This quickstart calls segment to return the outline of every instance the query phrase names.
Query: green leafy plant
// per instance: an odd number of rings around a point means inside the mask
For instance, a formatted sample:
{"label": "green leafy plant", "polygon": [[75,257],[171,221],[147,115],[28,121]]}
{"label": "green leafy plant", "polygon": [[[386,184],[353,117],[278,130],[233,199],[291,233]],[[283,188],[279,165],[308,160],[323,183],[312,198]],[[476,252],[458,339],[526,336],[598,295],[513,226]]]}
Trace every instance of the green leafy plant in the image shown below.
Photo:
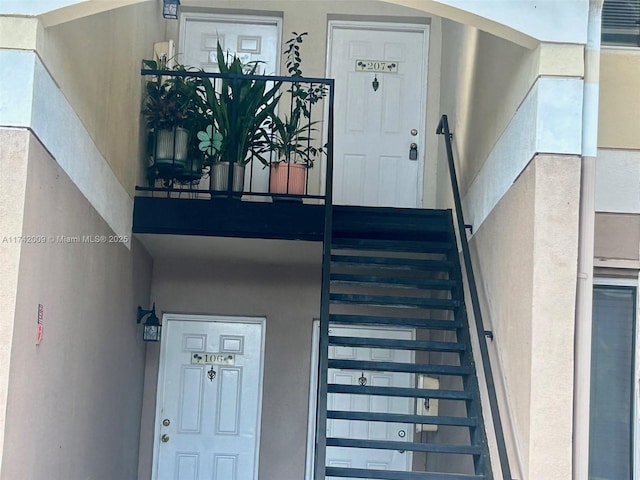
{"label": "green leafy plant", "polygon": [[[146,118],[148,129],[168,129],[178,126],[189,126],[184,124],[194,119],[198,112],[197,105],[198,96],[197,92],[200,81],[194,77],[179,77],[163,78],[159,74],[146,82],[146,92],[142,112]],[[144,65],[153,70],[159,70],[163,67],[158,62],[151,60],[143,60]],[[174,71],[186,72],[187,68],[181,65],[174,67]]]}
{"label": "green leafy plant", "polygon": [[211,82],[203,82],[206,95],[206,103],[211,112],[215,127],[222,137],[218,156],[220,160],[245,165],[251,161],[252,155],[265,165],[267,161],[264,155],[268,150],[268,139],[265,129],[266,124],[272,116],[280,98],[279,89],[281,84],[277,82],[270,86],[266,80],[246,77],[258,74],[258,61],[244,65],[236,55],[227,59],[219,43],[217,49],[217,59],[220,73],[230,75],[223,79],[217,92]]}
{"label": "green leafy plant", "polygon": [[[201,173],[203,154],[198,148],[197,132],[212,122],[211,114],[205,102],[202,78],[195,76],[198,70],[179,64],[170,70],[179,74],[175,76],[169,75],[155,75],[148,80],[145,86],[146,90],[142,111],[148,127],[147,153],[153,160],[153,164],[149,169],[148,175],[152,180],[159,177],[163,179],[166,186],[170,186],[173,180],[180,181],[186,177],[190,179],[198,178]],[[160,165],[156,157],[156,142],[162,130],[172,130],[178,127],[185,129],[188,135],[186,143],[187,150],[186,157],[170,159],[160,158],[165,161]],[[143,65],[149,69],[158,71],[167,69],[159,61],[143,60]],[[188,75],[191,71],[195,75]],[[162,153],[166,154],[166,147]],[[174,135],[174,140],[178,137]]]}
{"label": "green leafy plant", "polygon": [[287,91],[291,96],[291,113],[281,118],[274,113],[271,117],[269,123],[269,128],[272,132],[269,141],[270,149],[277,152],[279,158],[274,162],[303,163],[309,168],[313,166],[314,157],[324,152],[324,148],[314,146],[312,132],[316,131],[315,125],[320,121],[311,121],[311,114],[312,106],[322,100],[327,94],[326,86],[322,84],[314,84],[303,81],[301,46],[308,32],[299,33],[292,32],[293,37],[286,42],[286,49],[284,53],[288,73],[291,77],[301,79],[301,82],[293,82]]}

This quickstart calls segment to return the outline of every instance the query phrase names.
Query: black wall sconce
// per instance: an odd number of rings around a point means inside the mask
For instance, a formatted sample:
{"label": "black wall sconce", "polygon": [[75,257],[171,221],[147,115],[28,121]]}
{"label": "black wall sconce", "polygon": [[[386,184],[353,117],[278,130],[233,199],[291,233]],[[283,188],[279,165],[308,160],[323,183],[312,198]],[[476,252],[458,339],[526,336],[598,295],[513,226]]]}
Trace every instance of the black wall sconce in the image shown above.
{"label": "black wall sconce", "polygon": [[161,324],[155,312],[155,302],[151,310],[145,310],[138,306],[137,319],[137,323],[140,324],[146,315],[148,316],[143,325],[143,341],[156,342],[160,341],[161,333]]}
{"label": "black wall sconce", "polygon": [[177,19],[179,12],[180,0],[163,0],[163,17],[166,19]]}

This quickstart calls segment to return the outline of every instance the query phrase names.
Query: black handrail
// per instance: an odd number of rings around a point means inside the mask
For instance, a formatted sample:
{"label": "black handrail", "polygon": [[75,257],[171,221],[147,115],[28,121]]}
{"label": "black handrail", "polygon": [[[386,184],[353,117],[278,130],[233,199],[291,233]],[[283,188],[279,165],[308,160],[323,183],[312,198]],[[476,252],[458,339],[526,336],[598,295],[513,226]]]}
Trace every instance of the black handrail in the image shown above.
{"label": "black handrail", "polygon": [[483,368],[488,394],[489,403],[492,416],[503,480],[512,480],[505,440],[499,410],[495,386],[489,356],[485,332],[469,247],[466,235],[465,225],[457,177],[455,167],[451,140],[452,136],[449,127],[447,115],[442,115],[435,134],[444,135],[454,203],[455,212],[465,268],[474,317],[477,337],[478,337]]}
{"label": "black handrail", "polygon": [[[333,161],[327,162],[325,185],[325,217],[323,247],[322,280],[320,321],[319,355],[318,366],[318,384],[317,397],[314,478],[319,479],[325,479],[326,457],[327,397],[328,393],[328,359],[330,296],[330,273],[333,209],[332,201],[333,181]],[[330,94],[328,107],[327,154],[328,158],[333,158],[333,146],[334,138],[333,134],[334,120],[334,96]],[[330,91],[333,91],[334,82],[332,78],[329,85]]]}

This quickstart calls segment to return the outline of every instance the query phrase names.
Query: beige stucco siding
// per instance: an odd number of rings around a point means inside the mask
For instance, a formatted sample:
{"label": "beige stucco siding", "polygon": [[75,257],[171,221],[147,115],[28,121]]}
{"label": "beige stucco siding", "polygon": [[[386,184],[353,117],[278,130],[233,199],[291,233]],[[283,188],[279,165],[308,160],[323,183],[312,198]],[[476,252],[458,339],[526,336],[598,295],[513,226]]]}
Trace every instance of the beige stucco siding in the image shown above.
{"label": "beige stucco siding", "polygon": [[600,82],[598,144],[598,148],[627,149],[640,149],[640,90],[637,85],[640,77],[640,50],[629,48],[603,48],[600,59]]}
{"label": "beige stucco siding", "polygon": [[[35,137],[29,136],[27,177],[22,234],[41,239],[35,243],[23,244],[21,250],[15,311],[11,357],[2,480],[94,479],[105,480],[136,478],[145,348],[135,322],[136,305],[148,305],[152,261],[135,239],[130,248],[121,243],[109,243],[108,238],[114,234]],[[78,235],[105,236],[108,241],[67,243],[56,237]],[[35,343],[39,303],[44,307],[44,336],[39,347]]]}
{"label": "beige stucco siding", "polygon": [[[2,454],[5,439],[3,435],[6,418],[6,410],[9,387],[9,375],[13,337],[21,246],[20,240],[23,230],[24,206],[27,172],[27,162],[29,147],[29,131],[17,129],[1,129],[0,134],[0,164],[4,173],[0,177],[0,263],[2,270],[0,277],[0,459]],[[0,463],[0,475],[2,475],[2,468]]]}
{"label": "beige stucco siding", "polygon": [[[191,260],[157,260],[154,266],[152,295],[160,312],[266,317],[266,333],[259,476],[261,480],[299,480],[304,477],[310,368],[312,321],[320,315],[320,296],[321,258],[319,254],[317,259],[309,259],[310,263],[299,268],[274,265],[253,265],[235,262]],[[145,386],[145,403],[141,436],[139,480],[148,480],[150,476],[159,353],[157,348],[148,349]],[[296,242],[291,242],[291,249],[296,249]]]}
{"label": "beige stucco siding", "polygon": [[153,51],[153,43],[165,39],[165,23],[160,12],[160,2],[147,2],[100,13],[46,28],[37,51],[48,70],[84,125],[98,149],[127,191],[133,194],[133,188],[140,173],[142,152],[139,139],[142,81],[139,73],[142,58],[151,58]]}
{"label": "beige stucco siding", "polygon": [[640,215],[636,214],[602,213],[596,213],[595,222],[595,242],[594,257],[598,259],[611,260],[629,260],[636,261],[640,260]]}
{"label": "beige stucco siding", "polygon": [[573,377],[573,341],[578,228],[579,171],[579,157],[556,157],[539,155],[531,163],[489,216],[471,241],[476,263],[476,272],[483,294],[485,320],[493,330],[506,383],[506,390],[518,448],[520,454],[524,479],[564,480],[571,477]]}

